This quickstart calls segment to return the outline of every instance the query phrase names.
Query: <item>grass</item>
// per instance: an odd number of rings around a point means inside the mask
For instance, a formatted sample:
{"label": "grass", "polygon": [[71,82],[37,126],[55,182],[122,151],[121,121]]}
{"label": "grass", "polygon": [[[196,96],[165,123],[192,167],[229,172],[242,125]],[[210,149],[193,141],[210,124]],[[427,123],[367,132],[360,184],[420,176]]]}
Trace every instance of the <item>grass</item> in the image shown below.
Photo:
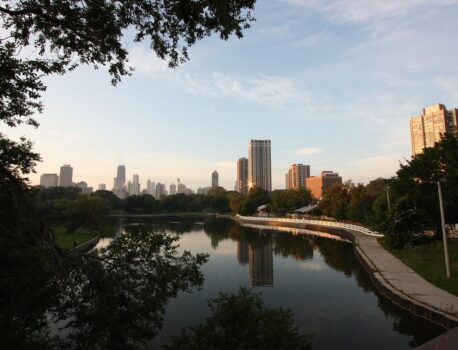
{"label": "grass", "polygon": [[406,247],[402,249],[394,249],[387,246],[386,242],[380,240],[381,245],[411,268],[425,279],[436,286],[453,294],[458,296],[458,239],[448,239],[451,274],[451,279],[446,279],[444,251],[442,242],[434,242],[423,245],[412,247]]}
{"label": "grass", "polygon": [[53,231],[57,244],[64,250],[68,250],[73,248],[95,237],[94,233],[86,228],[80,228],[71,234],[66,234],[66,228],[62,226],[53,227]]}

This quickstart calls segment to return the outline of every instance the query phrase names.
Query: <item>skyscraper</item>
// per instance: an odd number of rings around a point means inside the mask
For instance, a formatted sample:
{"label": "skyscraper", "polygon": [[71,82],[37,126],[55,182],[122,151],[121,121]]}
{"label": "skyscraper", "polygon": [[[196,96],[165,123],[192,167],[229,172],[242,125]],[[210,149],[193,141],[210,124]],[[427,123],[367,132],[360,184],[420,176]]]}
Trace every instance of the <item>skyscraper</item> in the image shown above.
{"label": "skyscraper", "polygon": [[132,182],[129,181],[128,190],[130,196],[134,195],[138,195],[140,194],[140,190],[139,175],[135,174],[134,173]]}
{"label": "skyscraper", "polygon": [[154,197],[155,197],[156,193],[156,182],[152,181],[148,179],[147,181],[146,192]]}
{"label": "skyscraper", "polygon": [[246,194],[248,191],[248,159],[244,157],[242,157],[238,159],[237,164],[237,174],[236,191],[242,194]]}
{"label": "skyscraper", "polygon": [[306,179],[310,177],[310,166],[301,164],[293,164],[285,176],[285,188],[289,190],[290,189],[298,189],[306,186]]}
{"label": "skyscraper", "polygon": [[260,187],[267,191],[271,191],[272,187],[271,176],[271,140],[251,140],[249,145],[248,176],[248,184],[249,188],[256,187]]}
{"label": "skyscraper", "polygon": [[106,189],[106,184],[102,183],[98,185],[98,190],[101,191],[105,191]]}
{"label": "skyscraper", "polygon": [[73,186],[73,180],[72,182],[73,174],[73,169],[70,165],[66,164],[62,166],[61,165],[59,180],[60,178],[59,186],[62,187],[69,187]]}
{"label": "skyscraper", "polygon": [[212,178],[211,185],[212,183],[211,187],[214,188],[218,187],[219,185],[219,175],[217,171],[215,169],[212,173],[211,180]]}
{"label": "skyscraper", "polygon": [[40,186],[42,186],[46,188],[53,187],[57,187],[59,178],[57,174],[53,173],[54,174],[45,174],[47,173],[40,175]]}
{"label": "skyscraper", "polygon": [[171,195],[175,195],[176,193],[176,186],[173,182],[171,185],[170,183],[169,190],[169,194]]}
{"label": "skyscraper", "polygon": [[123,190],[125,189],[126,181],[126,170],[125,165],[118,165],[117,171],[117,175],[114,180],[114,190]]}
{"label": "skyscraper", "polygon": [[446,133],[457,133],[457,125],[458,109],[447,110],[445,106],[441,104],[437,104],[423,109],[423,114],[419,116],[410,118],[412,154],[415,155],[422,153],[424,148],[433,147],[436,142],[440,141],[442,135]]}
{"label": "skyscraper", "polygon": [[162,197],[166,195],[165,185],[159,182],[156,185],[156,199],[160,199]]}

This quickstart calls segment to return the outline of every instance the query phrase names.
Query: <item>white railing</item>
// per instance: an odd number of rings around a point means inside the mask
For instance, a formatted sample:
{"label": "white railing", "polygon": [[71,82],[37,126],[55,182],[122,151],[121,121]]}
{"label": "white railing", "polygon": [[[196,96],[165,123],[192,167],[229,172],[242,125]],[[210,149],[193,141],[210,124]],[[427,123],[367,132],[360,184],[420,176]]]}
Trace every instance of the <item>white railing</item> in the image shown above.
{"label": "white railing", "polygon": [[328,227],[348,229],[360,232],[368,236],[379,237],[383,237],[383,234],[371,230],[365,227],[358,225],[337,222],[321,220],[299,219],[286,218],[270,217],[257,217],[245,216],[237,215],[238,218],[249,221],[266,222],[270,221],[290,223],[303,224],[315,225]]}

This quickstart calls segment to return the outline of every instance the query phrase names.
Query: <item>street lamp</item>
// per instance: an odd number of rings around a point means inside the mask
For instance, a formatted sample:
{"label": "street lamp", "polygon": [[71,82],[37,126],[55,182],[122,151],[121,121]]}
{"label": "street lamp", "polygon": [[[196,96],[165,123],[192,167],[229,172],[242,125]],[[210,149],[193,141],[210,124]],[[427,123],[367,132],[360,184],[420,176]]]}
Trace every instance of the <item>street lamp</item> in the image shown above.
{"label": "street lamp", "polygon": [[388,212],[392,211],[390,209],[390,202],[389,191],[390,187],[388,184],[386,187],[387,204],[388,208]]}
{"label": "street lamp", "polygon": [[443,238],[444,252],[445,257],[446,275],[449,280],[451,276],[450,269],[450,264],[448,250],[448,245],[446,231],[445,224],[445,220],[442,195],[441,182],[445,182],[445,178],[443,178],[439,180],[441,181],[437,181],[437,184],[439,200],[440,209],[441,221]]}

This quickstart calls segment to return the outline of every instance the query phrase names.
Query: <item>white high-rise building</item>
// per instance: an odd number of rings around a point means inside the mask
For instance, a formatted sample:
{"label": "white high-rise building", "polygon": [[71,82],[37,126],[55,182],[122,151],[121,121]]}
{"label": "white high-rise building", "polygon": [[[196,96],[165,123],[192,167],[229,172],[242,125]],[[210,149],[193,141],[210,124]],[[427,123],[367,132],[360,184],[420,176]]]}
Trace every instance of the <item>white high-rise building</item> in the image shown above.
{"label": "white high-rise building", "polygon": [[73,180],[72,182],[73,176],[73,169],[70,165],[66,164],[62,166],[61,165],[59,180],[60,180],[59,185],[61,187],[69,187],[73,186]]}
{"label": "white high-rise building", "polygon": [[156,194],[155,198],[158,199],[159,199],[167,194],[166,193],[165,184],[158,182],[156,185]]}
{"label": "white high-rise building", "polygon": [[155,197],[156,193],[156,182],[149,180],[147,180],[147,183],[146,192],[154,197]]}
{"label": "white high-rise building", "polygon": [[217,171],[215,169],[212,173],[211,180],[212,178],[211,187],[213,188],[217,188],[219,185],[219,175]]}
{"label": "white high-rise building", "polygon": [[57,187],[59,178],[57,174],[53,173],[45,173],[40,176],[40,186],[42,186],[46,188],[55,187]]}
{"label": "white high-rise building", "polygon": [[249,145],[248,172],[248,184],[249,188],[255,187],[259,187],[265,190],[270,192],[272,190],[271,171],[271,140],[251,140]]}
{"label": "white high-rise building", "polygon": [[106,188],[106,184],[102,183],[98,185],[98,190],[101,191],[105,191],[107,187]]}
{"label": "white high-rise building", "polygon": [[169,194],[171,195],[175,195],[177,191],[176,186],[176,185],[172,183],[173,184],[170,184],[169,190]]}
{"label": "white high-rise building", "polygon": [[130,196],[134,195],[138,195],[140,194],[140,190],[139,175],[135,174],[134,173],[132,182],[129,181],[128,187],[128,191]]}

